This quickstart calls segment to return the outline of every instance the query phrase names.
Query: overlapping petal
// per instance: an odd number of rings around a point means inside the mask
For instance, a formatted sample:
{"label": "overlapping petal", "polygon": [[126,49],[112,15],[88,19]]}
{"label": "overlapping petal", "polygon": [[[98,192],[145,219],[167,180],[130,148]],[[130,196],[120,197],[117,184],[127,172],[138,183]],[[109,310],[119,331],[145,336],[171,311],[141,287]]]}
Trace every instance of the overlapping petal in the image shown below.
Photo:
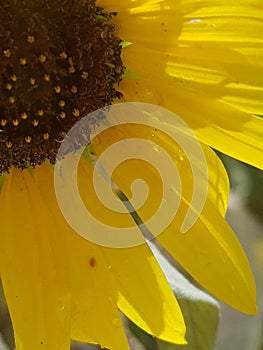
{"label": "overlapping petal", "polygon": [[129,92],[129,100],[134,101],[142,100],[147,102],[159,104],[174,112],[180,117],[184,117],[188,124],[194,131],[200,141],[211,146],[228,155],[259,168],[263,170],[263,160],[262,156],[263,148],[262,144],[263,126],[263,121],[261,117],[250,115],[243,111],[239,110],[219,101],[207,98],[204,94],[197,94],[181,86],[180,89],[173,90],[174,85],[164,80],[158,81],[160,91],[165,92],[159,95],[159,90],[153,88],[151,82],[140,79],[131,79],[123,84],[124,92]]}
{"label": "overlapping petal", "polygon": [[68,262],[69,270],[69,282],[70,308],[71,330],[70,334],[73,339],[93,343],[97,343],[109,348],[124,349],[128,349],[128,346],[116,304],[117,304],[117,291],[113,284],[108,262],[105,261],[101,247],[94,244],[80,237],[67,223],[59,209],[54,190],[54,171],[52,167],[44,164],[33,171],[33,175],[37,182],[42,195],[45,201],[49,205],[52,215],[57,223],[61,226],[63,234],[63,240],[66,245],[64,257]]}
{"label": "overlapping petal", "polygon": [[[116,305],[130,318],[149,333],[162,339],[178,343],[184,343],[185,327],[180,309],[160,268],[149,248],[145,245],[123,249],[102,247],[83,239],[67,225],[57,205],[54,190],[52,190],[53,182],[53,176],[52,169],[46,164],[34,170],[34,175],[40,185],[45,180],[45,186],[41,186],[41,192],[46,201],[50,204],[57,221],[63,225],[63,233],[68,245],[68,261],[70,272],[70,286],[72,327],[71,334],[74,339],[96,343],[115,349],[125,349],[127,345],[122,327],[122,323]],[[82,198],[88,209],[99,201],[93,188],[93,166],[82,158],[79,169],[79,187]],[[112,225],[116,221],[115,214],[108,211],[108,215]],[[94,215],[103,222],[104,211],[98,211]],[[130,225],[129,219],[125,225]]]}
{"label": "overlapping petal", "polygon": [[100,0],[96,2],[107,11],[117,12],[118,14],[114,19],[119,37],[123,40],[147,47],[156,48],[162,51],[176,44],[178,36],[181,31],[183,20],[182,14],[180,10],[180,0],[163,0],[159,1],[153,0],[125,0],[121,2],[117,0],[112,1],[106,0]]}
{"label": "overlapping petal", "polygon": [[[181,233],[181,227],[190,204],[193,187],[193,181],[198,181],[190,176],[189,163],[184,154],[181,161],[175,162],[181,176],[183,192],[179,209],[171,223],[157,238],[161,243],[192,275],[198,281],[213,294],[233,307],[247,313],[256,313],[255,298],[255,286],[252,273],[246,256],[238,240],[231,229],[223,218],[229,188],[227,180],[222,180],[226,175],[221,164],[214,153],[204,147],[209,171],[209,184],[207,196],[203,209],[199,214],[198,220],[185,235]],[[149,202],[137,211],[141,219],[147,226],[147,221],[152,214],[152,210],[160,205],[160,198],[159,194],[160,182],[153,169],[146,164],[133,160],[131,163],[127,162],[120,172],[116,172],[113,177],[114,181],[129,198],[131,198],[130,184],[137,178],[138,174],[137,170],[140,166],[144,179],[147,183],[151,194],[148,198]],[[155,132],[155,143],[166,150],[173,160],[175,156],[178,152],[178,147],[171,139],[160,132]],[[104,134],[99,143],[95,142],[95,149],[98,155],[100,154],[113,143],[119,141],[122,137],[120,132],[109,132]],[[151,139],[153,130],[147,127],[131,125],[127,128],[123,136],[137,137]],[[198,179],[200,185],[202,178],[202,173]],[[158,151],[155,156],[158,157]]]}
{"label": "overlapping petal", "polygon": [[14,328],[17,350],[34,349],[41,349],[46,348],[52,350],[67,350],[69,346],[69,327],[70,323],[69,312],[68,267],[65,257],[63,233],[58,224],[51,219],[47,205],[43,201],[37,188],[28,171],[24,171],[12,169],[9,175],[7,175],[2,189],[0,202],[1,228],[1,239],[0,256],[1,276],[6,298]]}
{"label": "overlapping petal", "polygon": [[[162,1],[157,4],[151,1],[128,1],[125,11],[121,6],[116,24],[119,29],[119,22],[125,23],[126,38],[134,44],[123,50],[123,58],[128,70],[127,75],[120,86],[126,100],[148,102],[161,105],[171,110],[187,122],[195,131],[200,140],[224,153],[262,169],[262,151],[263,121],[252,114],[262,115],[263,106],[262,40],[263,20],[263,7],[260,1],[248,1],[244,4],[238,4],[234,1],[226,2],[212,1]],[[142,40],[137,40],[136,32],[144,33]],[[179,24],[170,27],[171,18],[175,18],[174,23]],[[151,34],[146,29],[150,24],[153,29]],[[136,26],[126,27],[136,20]],[[105,1],[101,1],[106,5],[110,5]],[[148,39],[154,37],[154,41]]]}

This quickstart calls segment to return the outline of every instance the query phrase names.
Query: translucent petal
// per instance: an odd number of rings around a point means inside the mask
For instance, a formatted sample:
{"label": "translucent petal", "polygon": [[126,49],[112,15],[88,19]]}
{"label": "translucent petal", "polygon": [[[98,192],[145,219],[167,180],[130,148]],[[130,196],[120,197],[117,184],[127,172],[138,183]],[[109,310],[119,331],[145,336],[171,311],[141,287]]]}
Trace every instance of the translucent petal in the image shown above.
{"label": "translucent petal", "polygon": [[[56,221],[62,228],[63,236],[63,240],[66,244],[65,254],[68,258],[70,287],[69,289],[71,304],[71,337],[78,340],[93,343],[97,343],[105,347],[120,350],[125,349],[129,349],[125,335],[122,326],[122,322],[117,307],[117,291],[112,282],[112,275],[109,269],[109,264],[104,258],[100,247],[82,238],[74,231],[70,228],[61,213],[55,197],[54,188],[53,168],[45,164],[39,167],[34,170],[34,176],[39,184],[41,184],[41,192],[46,201],[49,205],[53,216]],[[89,180],[82,179],[87,184]]]}
{"label": "translucent petal", "polygon": [[83,341],[87,341],[100,344],[103,347],[120,350],[129,348],[123,328],[123,325],[117,307],[117,291],[112,279],[109,262],[104,258],[102,249],[99,246],[93,245],[76,235],[69,240],[71,247],[70,263],[71,271],[71,287],[72,309],[72,331],[71,329],[72,338]]}
{"label": "translucent petal", "polygon": [[[181,226],[190,203],[193,186],[193,179],[189,172],[189,165],[183,155],[183,160],[175,162],[181,175],[183,192],[179,209],[171,224],[157,238],[162,244],[202,285],[219,298],[230,305],[244,312],[251,313],[256,312],[255,299],[255,285],[248,261],[242,248],[234,234],[223,218],[224,211],[214,194],[228,191],[227,181],[218,185],[214,177],[221,165],[216,159],[216,155],[208,150],[206,154],[210,177],[208,195],[203,210],[200,214],[198,220],[186,234],[181,233]],[[138,174],[144,174],[144,179],[148,183],[150,194],[147,203],[137,211],[142,220],[146,222],[160,202],[160,195],[158,189],[160,185],[159,179],[151,168],[133,160],[131,163],[127,161],[121,172],[115,172],[113,179],[127,196],[131,198],[130,185]],[[162,134],[155,131],[155,142],[163,147],[172,156],[178,152],[178,146]],[[153,129],[142,126],[127,126],[126,131],[126,136],[151,138]],[[108,147],[112,142],[116,142],[120,137],[120,132],[109,132],[103,135],[95,148],[99,155],[104,147]],[[198,180],[202,182],[202,173]],[[221,175],[226,176],[223,170]],[[221,214],[217,208],[221,208]]]}
{"label": "translucent petal", "polygon": [[[160,85],[159,81],[167,77],[167,88],[164,90],[159,88],[159,95],[165,94],[166,89],[172,85],[174,90],[183,88],[200,95],[230,103],[234,106],[249,113],[262,113],[263,107],[263,87],[262,68],[261,64],[256,63],[256,58],[252,58],[249,53],[243,52],[242,54],[225,47],[212,49],[204,47],[177,47],[171,48],[169,54],[152,50],[148,50],[143,47],[137,46],[131,46],[123,51],[123,58],[125,63],[132,72],[143,80],[150,80],[153,91],[157,90]],[[125,95],[126,99],[130,100],[129,95],[133,93],[128,90]],[[127,84],[124,79],[123,85]]]}
{"label": "translucent petal", "polygon": [[[94,141],[94,149],[98,156],[106,149],[118,141],[130,138],[136,138],[148,140],[154,143],[152,147],[154,150],[154,145],[158,145],[169,154],[170,157],[176,162],[175,166],[179,171],[181,180],[183,183],[183,192],[190,202],[192,193],[193,183],[189,160],[182,152],[181,148],[166,134],[158,130],[142,125],[124,125],[109,129],[100,134]],[[118,167],[113,174],[113,180],[125,193],[130,200],[132,197],[131,185],[135,179],[144,179],[149,187],[147,205],[140,207],[138,213],[144,213],[144,220],[152,216],[158,208],[163,195],[162,188],[162,180],[157,172],[149,163],[143,162],[139,159],[129,159]],[[222,216],[224,216],[227,208],[229,191],[229,183],[226,171],[220,160],[210,148],[202,145],[202,149],[205,155],[208,167],[208,196]],[[199,183],[206,181],[205,175],[198,179]],[[159,154],[156,150],[156,158]]]}
{"label": "translucent petal", "polygon": [[262,36],[259,34],[262,32],[263,6],[259,1],[246,1],[245,5],[236,3],[235,1],[223,2],[215,1],[211,2],[207,1],[190,1],[186,0],[181,3],[183,8],[187,6],[189,12],[184,14],[184,23],[182,32],[180,36],[180,42],[187,44],[194,42],[205,42],[205,45],[210,43],[212,47],[221,44],[225,46],[239,47],[259,45],[262,41]]}
{"label": "translucent petal", "polygon": [[[118,36],[124,40],[137,44],[141,44],[147,47],[157,48],[161,50],[164,50],[177,42],[177,37],[181,30],[183,18],[178,5],[180,1],[176,0],[162,0],[158,1],[154,0],[126,0],[120,1],[116,0],[112,1],[106,0],[99,0],[98,4],[105,8],[106,11],[117,11],[117,15],[114,19],[118,33]],[[155,41],[151,39],[155,37]]]}
{"label": "translucent petal", "polygon": [[46,348],[52,350],[63,349],[68,350],[70,337],[69,324],[68,272],[67,261],[64,255],[64,242],[59,227],[50,217],[49,210],[43,200],[29,172],[12,169],[6,177],[1,194],[0,202],[1,210],[1,245],[0,254],[1,274],[4,290],[14,329],[17,350],[33,350]]}
{"label": "translucent petal", "polygon": [[[167,40],[154,33],[154,46],[147,42],[148,31],[145,31],[145,41],[134,40],[132,45],[122,51],[124,62],[135,78],[131,79],[124,79],[121,85],[121,89],[127,101],[135,101],[148,102],[160,105],[170,109],[186,121],[196,132],[201,141],[227,154],[262,169],[262,119],[250,115],[262,115],[263,106],[262,53],[263,8],[262,2],[253,0],[237,5],[235,1],[203,1],[186,0],[172,3],[165,2],[167,11],[162,11],[163,1],[154,7],[152,2],[142,2],[140,8],[138,0],[129,2],[127,14],[120,8],[120,23],[130,16],[132,21],[135,17],[139,18],[135,29],[131,28],[127,33],[133,35],[133,31],[139,31],[144,32],[143,7],[148,10],[145,23],[151,23],[153,30],[159,30],[159,23],[157,19],[162,17],[162,24],[168,23],[172,13],[171,9],[176,8],[176,20],[174,25],[178,30],[169,28],[166,33]],[[151,18],[150,13],[155,13]]]}
{"label": "translucent petal", "polygon": [[111,265],[111,270],[116,280],[120,293],[118,304],[121,310],[135,323],[147,332],[161,339],[180,344],[185,344],[185,327],[182,314],[178,304],[158,264],[147,245],[142,245],[133,248],[109,250],[105,252]]}
{"label": "translucent petal", "polygon": [[[183,318],[177,302],[167,282],[150,250],[145,244],[130,248],[111,248],[99,247],[101,253],[105,257],[107,262],[106,271],[111,274],[115,281],[115,290],[119,292],[119,298],[118,305],[123,312],[139,326],[149,333],[162,339],[181,344],[185,342],[184,338],[185,328]],[[95,191],[89,188],[90,184],[92,180],[91,176],[93,172],[92,165],[82,160],[79,169],[80,174],[79,178],[80,190],[84,197],[82,197],[88,208],[98,201]],[[114,217],[115,213],[108,211],[108,216]],[[129,220],[127,223],[129,228]]]}
{"label": "translucent petal", "polygon": [[[117,349],[123,349],[127,348],[126,340],[123,335],[122,324],[117,308],[117,298],[121,309],[140,326],[153,335],[180,343],[184,343],[184,325],[180,309],[167,283],[149,249],[142,247],[132,249],[111,249],[99,246],[83,239],[68,227],[58,209],[52,188],[53,182],[51,167],[42,164],[41,168],[34,169],[34,175],[39,183],[45,180],[45,185],[41,187],[43,195],[50,205],[57,222],[61,222],[65,239],[68,244],[68,252],[70,272],[70,286],[72,322],[71,336],[75,339],[100,344],[107,347]],[[80,189],[85,205],[89,201],[93,205],[97,200],[94,191],[89,190],[93,166],[89,163],[81,161],[79,179]],[[146,280],[148,289],[155,293],[148,294],[146,288],[142,293],[141,288],[142,280]],[[128,287],[133,291],[132,295],[126,293]],[[133,298],[137,292],[139,298]],[[174,327],[167,321],[173,321]],[[132,270],[130,278],[126,279]],[[139,269],[143,276],[139,276]],[[152,308],[154,302],[156,307]],[[125,295],[126,299],[120,295]]]}
{"label": "translucent petal", "polygon": [[[190,274],[203,286],[211,293],[221,300],[240,311],[249,314],[254,314],[257,312],[256,303],[256,290],[252,272],[247,259],[241,245],[231,229],[218,213],[210,201],[207,201],[203,211],[195,225],[185,234],[177,233],[180,226],[180,220],[174,221],[166,231],[158,237],[159,241]],[[184,212],[182,208],[182,217]]]}
{"label": "translucent petal", "polygon": [[263,147],[262,143],[263,131],[263,119],[246,113],[230,105],[206,96],[205,93],[197,93],[181,86],[180,88],[171,82],[163,80],[156,81],[155,89],[151,82],[140,79],[127,79],[122,85],[124,93],[128,101],[142,101],[155,104],[160,105],[172,111],[186,122],[194,131],[200,141],[232,157],[257,167],[263,170],[263,159],[262,155]]}

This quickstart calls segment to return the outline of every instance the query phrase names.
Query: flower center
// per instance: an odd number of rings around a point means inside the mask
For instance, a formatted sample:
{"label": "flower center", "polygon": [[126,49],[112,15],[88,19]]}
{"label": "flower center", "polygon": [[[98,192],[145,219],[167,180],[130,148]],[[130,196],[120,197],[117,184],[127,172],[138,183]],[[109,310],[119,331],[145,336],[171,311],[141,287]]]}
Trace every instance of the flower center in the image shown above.
{"label": "flower center", "polygon": [[11,165],[22,169],[30,165],[34,167],[47,159],[54,164],[57,151],[66,134],[76,122],[89,113],[111,103],[122,95],[116,89],[121,80],[124,69],[121,59],[121,40],[116,37],[114,25],[109,20],[116,14],[110,13],[104,13],[102,8],[97,7],[94,0],[8,0],[1,6],[0,13],[0,173],[8,171]]}

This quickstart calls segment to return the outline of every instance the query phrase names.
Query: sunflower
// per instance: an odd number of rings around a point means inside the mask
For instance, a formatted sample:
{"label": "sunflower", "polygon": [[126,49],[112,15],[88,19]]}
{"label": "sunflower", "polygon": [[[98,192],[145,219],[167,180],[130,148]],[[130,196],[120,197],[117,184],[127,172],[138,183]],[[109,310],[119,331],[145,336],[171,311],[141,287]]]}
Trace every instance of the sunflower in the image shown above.
{"label": "sunflower", "polygon": [[[227,175],[219,159],[206,144],[241,160],[262,168],[262,120],[255,115],[262,114],[262,76],[261,72],[262,40],[262,4],[254,0],[238,6],[233,1],[135,0],[116,1],[46,0],[8,0],[0,9],[1,86],[0,107],[0,148],[2,183],[0,202],[1,229],[0,268],[2,282],[14,329],[17,350],[46,349],[69,349],[70,339],[96,343],[108,348],[118,350],[129,349],[118,309],[149,333],[168,341],[185,344],[185,328],[181,311],[165,278],[149,247],[145,244],[123,249],[99,246],[82,238],[68,225],[59,208],[54,189],[54,164],[61,141],[74,124],[90,112],[118,101],[142,101],[164,106],[184,119],[203,143],[202,148],[206,157],[209,171],[207,196],[202,213],[186,235],[180,234],[180,228],[191,199],[192,180],[185,154],[178,152],[178,145],[162,132],[148,127],[128,125],[113,132],[108,130],[98,137],[92,145],[97,155],[114,143],[128,136],[150,140],[154,132],[154,143],[165,150],[175,160],[182,175],[183,201],[175,218],[158,238],[159,242],[210,292],[236,309],[250,314],[256,312],[254,280],[248,262],[240,244],[224,219],[229,191]],[[127,197],[131,198],[129,184],[137,177],[146,178],[152,195],[150,204],[137,211],[142,220],[147,220],[160,199],[160,179],[150,166],[142,167],[140,162],[134,160],[123,165],[122,172],[114,173],[113,180]],[[114,215],[99,202],[92,185],[94,165],[84,157],[80,161],[78,176],[79,188],[86,207],[98,217],[121,227],[134,225],[132,218]],[[205,177],[201,171],[200,181]]]}

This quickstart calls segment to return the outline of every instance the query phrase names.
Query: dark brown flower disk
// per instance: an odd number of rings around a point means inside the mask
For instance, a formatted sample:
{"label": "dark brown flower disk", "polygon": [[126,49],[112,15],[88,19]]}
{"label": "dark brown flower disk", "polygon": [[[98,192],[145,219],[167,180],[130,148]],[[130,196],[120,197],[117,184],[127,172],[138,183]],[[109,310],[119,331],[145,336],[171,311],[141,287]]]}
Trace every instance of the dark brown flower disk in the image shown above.
{"label": "dark brown flower disk", "polygon": [[89,113],[111,103],[121,95],[116,89],[121,80],[124,69],[120,56],[121,52],[120,40],[116,37],[115,28],[110,19],[115,14],[105,14],[102,9],[95,6],[95,0],[7,0],[1,4],[0,13],[0,173],[8,171],[12,165],[19,168],[24,168],[30,165],[34,167],[48,159],[52,164],[55,160],[57,151],[65,135],[76,122]]}

